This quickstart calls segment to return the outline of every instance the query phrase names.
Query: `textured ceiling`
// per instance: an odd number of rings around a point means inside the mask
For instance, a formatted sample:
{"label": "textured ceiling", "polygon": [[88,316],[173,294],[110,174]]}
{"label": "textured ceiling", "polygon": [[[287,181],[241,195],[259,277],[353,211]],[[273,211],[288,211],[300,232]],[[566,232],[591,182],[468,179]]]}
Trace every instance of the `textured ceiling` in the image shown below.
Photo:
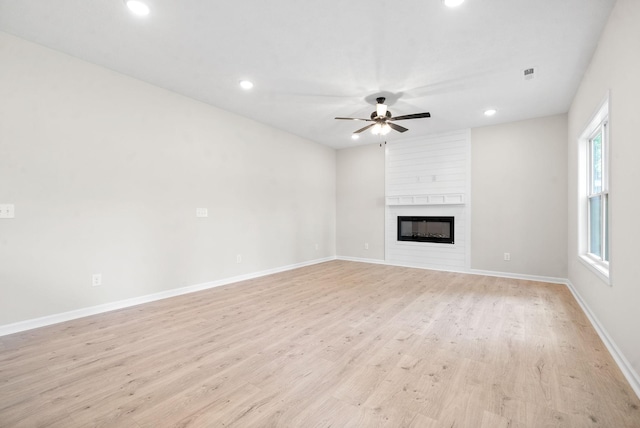
{"label": "textured ceiling", "polygon": [[[433,118],[400,122],[411,130],[403,134],[392,132],[387,141],[566,112],[593,52],[614,0],[467,0],[460,8],[447,9],[440,0],[406,0],[394,3],[375,0],[328,0],[317,2],[289,0],[217,2],[209,0],[147,0],[152,13],[144,18],[132,16],[121,0],[0,0],[0,30],[307,138],[337,148],[380,141],[367,131],[357,143],[350,139],[351,132],[363,126],[363,122],[335,121],[334,116],[369,117],[378,94],[387,95],[389,108],[395,116],[429,110]],[[247,93],[238,88],[238,80],[246,78],[255,82],[255,88]],[[521,71],[536,66],[536,78],[525,82]],[[490,106],[498,109],[498,115],[487,119],[482,112]]]}

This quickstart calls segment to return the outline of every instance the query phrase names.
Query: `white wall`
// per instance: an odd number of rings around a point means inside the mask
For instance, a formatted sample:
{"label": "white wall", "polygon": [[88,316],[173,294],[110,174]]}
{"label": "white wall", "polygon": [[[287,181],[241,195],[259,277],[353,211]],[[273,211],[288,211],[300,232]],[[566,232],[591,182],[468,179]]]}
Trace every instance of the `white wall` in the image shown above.
{"label": "white wall", "polygon": [[[569,146],[568,169],[569,178],[568,209],[569,228],[568,235],[568,276],[573,285],[635,371],[636,378],[640,383],[640,335],[637,330],[640,325],[640,249],[640,224],[639,220],[640,202],[637,193],[640,182],[640,140],[639,136],[640,124],[638,104],[640,97],[640,84],[637,71],[640,67],[640,2],[636,0],[618,0],[610,16],[590,65],[580,85],[568,114]],[[578,139],[605,96],[610,89],[611,221],[611,269],[612,285],[608,286],[578,260]]]}
{"label": "white wall", "polygon": [[[385,187],[385,149],[377,144],[371,144],[347,149],[339,150],[337,156],[337,255],[354,258],[384,260],[384,229],[385,207],[384,197]],[[364,248],[368,243],[368,249]]]}
{"label": "white wall", "polygon": [[[0,37],[0,203],[15,203],[16,219],[0,220],[0,325],[321,258],[335,255],[335,154],[334,150],[2,33]],[[91,287],[91,274],[102,273],[103,286]],[[209,208],[209,218],[195,218],[196,207]],[[236,264],[236,254],[242,254],[242,263]]]}
{"label": "white wall", "polygon": [[[558,115],[547,117],[472,129],[472,220],[471,231],[472,253],[471,267],[475,269],[561,278],[566,278],[567,206],[567,174],[566,170],[567,154],[567,115]],[[504,252],[510,253],[511,261],[504,261]]]}

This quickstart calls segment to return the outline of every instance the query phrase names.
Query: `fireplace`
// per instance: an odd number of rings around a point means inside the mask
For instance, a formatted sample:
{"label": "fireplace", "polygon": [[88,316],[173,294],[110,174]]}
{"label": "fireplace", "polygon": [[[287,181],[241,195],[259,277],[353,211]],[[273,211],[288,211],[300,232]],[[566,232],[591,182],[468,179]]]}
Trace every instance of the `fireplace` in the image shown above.
{"label": "fireplace", "polygon": [[410,241],[439,243],[454,244],[454,217],[413,216],[397,216],[397,241]]}

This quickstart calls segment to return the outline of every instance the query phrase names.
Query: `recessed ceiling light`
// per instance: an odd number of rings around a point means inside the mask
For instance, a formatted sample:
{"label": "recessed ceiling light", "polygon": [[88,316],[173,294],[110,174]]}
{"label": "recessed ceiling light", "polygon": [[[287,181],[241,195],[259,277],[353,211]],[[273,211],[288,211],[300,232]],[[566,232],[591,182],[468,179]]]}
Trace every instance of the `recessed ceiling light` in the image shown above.
{"label": "recessed ceiling light", "polygon": [[246,80],[241,80],[239,83],[242,89],[248,90],[253,88],[254,84],[250,81]]}
{"label": "recessed ceiling light", "polygon": [[126,0],[125,2],[130,11],[135,14],[139,16],[145,16],[149,14],[150,10],[148,6],[143,2],[138,0]]}
{"label": "recessed ceiling light", "polygon": [[497,110],[495,109],[488,109],[484,111],[484,115],[487,116],[492,116],[496,114],[497,112]]}
{"label": "recessed ceiling light", "polygon": [[463,0],[443,0],[444,5],[451,8],[459,6],[465,1]]}
{"label": "recessed ceiling light", "polygon": [[359,135],[357,134],[352,134],[351,137],[351,139],[356,140],[360,139],[359,138]]}

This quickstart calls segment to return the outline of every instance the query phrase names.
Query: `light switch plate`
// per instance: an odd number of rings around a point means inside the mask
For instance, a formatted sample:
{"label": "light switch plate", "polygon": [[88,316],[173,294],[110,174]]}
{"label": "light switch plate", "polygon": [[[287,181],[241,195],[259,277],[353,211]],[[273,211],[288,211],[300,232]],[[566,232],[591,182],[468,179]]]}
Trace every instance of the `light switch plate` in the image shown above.
{"label": "light switch plate", "polygon": [[196,211],[196,217],[202,217],[200,218],[207,217],[208,217],[208,209],[206,208],[197,208]]}
{"label": "light switch plate", "polygon": [[15,205],[13,204],[0,204],[0,218],[14,218],[15,216]]}

